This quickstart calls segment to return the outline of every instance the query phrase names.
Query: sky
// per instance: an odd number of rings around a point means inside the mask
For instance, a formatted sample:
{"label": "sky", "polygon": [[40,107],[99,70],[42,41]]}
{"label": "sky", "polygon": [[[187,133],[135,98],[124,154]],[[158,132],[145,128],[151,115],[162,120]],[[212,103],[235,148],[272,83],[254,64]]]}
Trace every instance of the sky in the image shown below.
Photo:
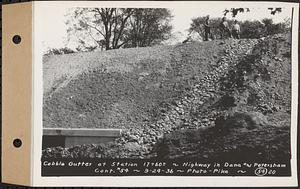
{"label": "sky", "polygon": [[[187,30],[191,23],[191,19],[196,17],[210,15],[211,18],[223,16],[223,12],[226,8],[237,7],[250,8],[250,12],[240,13],[234,18],[239,21],[248,20],[260,20],[264,18],[272,18],[276,22],[281,22],[285,19],[291,17],[291,7],[287,4],[280,4],[262,3],[257,3],[253,2],[249,3],[244,2],[244,3],[239,2],[239,4],[235,2],[228,3],[216,2],[196,2],[198,1],[164,2],[157,3],[146,2],[142,3],[138,2],[133,2],[124,4],[124,2],[113,2],[113,4],[109,4],[109,2],[96,2],[90,1],[80,2],[64,2],[59,5],[57,1],[54,3],[49,1],[41,3],[37,4],[37,6],[40,11],[37,11],[37,17],[42,19],[41,24],[37,27],[42,27],[43,39],[42,43],[44,52],[49,48],[59,48],[64,47],[67,36],[66,27],[65,23],[66,19],[65,15],[70,8],[79,7],[141,7],[145,8],[148,7],[155,8],[161,7],[170,8],[174,17],[172,21],[173,31],[175,33],[181,32],[182,34],[187,35]],[[281,7],[283,8],[281,13],[275,15],[271,15],[267,7]],[[67,47],[74,48],[74,44],[69,44]],[[228,14],[227,18],[232,19],[231,15]]]}

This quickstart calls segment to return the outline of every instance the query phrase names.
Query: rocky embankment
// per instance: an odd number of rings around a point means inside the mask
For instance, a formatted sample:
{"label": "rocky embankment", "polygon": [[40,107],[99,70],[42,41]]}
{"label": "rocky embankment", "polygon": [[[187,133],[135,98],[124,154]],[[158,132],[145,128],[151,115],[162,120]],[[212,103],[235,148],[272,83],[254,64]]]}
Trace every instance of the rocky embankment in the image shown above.
{"label": "rocky embankment", "polygon": [[[139,127],[128,127],[123,130],[122,136],[113,143],[98,145],[84,145],[71,148],[50,148],[43,150],[43,157],[85,157],[114,158],[150,158],[154,157],[167,158],[211,158],[228,157],[233,154],[239,158],[247,158],[245,154],[252,158],[265,158],[269,159],[289,157],[290,93],[290,51],[288,42],[285,36],[272,36],[262,39],[247,39],[218,41],[218,45],[222,47],[224,51],[221,57],[216,57],[217,60],[209,65],[209,69],[204,77],[195,77],[186,81],[187,85],[182,95],[176,99],[157,107],[158,117],[150,122],[145,122]],[[179,68],[189,63],[174,59],[171,63],[173,68]],[[199,64],[207,64],[207,62],[199,62]],[[178,51],[174,50],[175,57]],[[280,120],[273,117],[282,118]]]}

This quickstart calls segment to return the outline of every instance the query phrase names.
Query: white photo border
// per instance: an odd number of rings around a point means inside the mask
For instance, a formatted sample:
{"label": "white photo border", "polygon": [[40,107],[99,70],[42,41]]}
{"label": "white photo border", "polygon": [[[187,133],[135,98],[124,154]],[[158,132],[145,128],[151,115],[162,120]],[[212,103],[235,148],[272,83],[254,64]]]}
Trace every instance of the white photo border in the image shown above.
{"label": "white photo border", "polygon": [[[297,186],[297,131],[298,99],[298,39],[299,7],[298,3],[270,2],[218,1],[39,1],[33,1],[33,60],[33,95],[32,99],[33,103],[32,122],[33,122],[32,145],[32,171],[31,178],[33,186],[83,186],[122,187],[193,187],[208,186],[221,187],[245,186],[249,187],[266,186]],[[85,7],[93,7],[97,6],[110,7],[130,7],[155,8],[162,7],[166,8],[188,6],[208,6],[206,7],[219,6],[224,3],[227,5],[254,7],[293,7],[294,11],[292,38],[292,95],[291,128],[291,152],[292,156],[291,163],[291,170],[292,176],[288,177],[251,177],[245,176],[241,177],[237,176],[233,177],[227,176],[152,176],[103,176],[91,177],[87,176],[57,177],[41,177],[41,171],[42,127],[42,116],[43,90],[42,47],[42,37],[41,33],[44,24],[50,24],[43,22],[43,11],[56,11],[48,7],[62,6]]]}

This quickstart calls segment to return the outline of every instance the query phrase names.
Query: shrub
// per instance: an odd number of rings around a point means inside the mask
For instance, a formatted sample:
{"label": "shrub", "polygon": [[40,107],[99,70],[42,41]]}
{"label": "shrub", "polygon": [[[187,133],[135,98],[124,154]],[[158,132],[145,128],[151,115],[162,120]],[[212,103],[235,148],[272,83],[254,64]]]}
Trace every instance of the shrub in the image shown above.
{"label": "shrub", "polygon": [[[265,37],[269,35],[275,35],[273,34],[283,33],[289,30],[290,26],[290,21],[288,20],[284,22],[286,23],[280,23],[274,24],[272,19],[266,18],[264,20],[258,21],[259,20],[252,21],[246,20],[248,21],[239,22],[241,28],[241,32],[240,37],[243,38],[258,38]],[[198,34],[201,38],[204,38],[204,26],[205,18],[207,17],[196,17],[198,18],[193,18],[189,30],[190,33],[194,32]],[[211,27],[211,31],[214,36],[216,39],[220,38],[221,34],[221,29],[220,31],[219,26],[221,22],[221,18],[211,18],[210,21]],[[233,20],[228,19],[227,21],[230,27],[234,26],[233,25]]]}
{"label": "shrub", "polygon": [[75,51],[69,48],[65,47],[63,48],[52,48],[47,51],[44,55],[55,55],[68,54],[75,53]]}

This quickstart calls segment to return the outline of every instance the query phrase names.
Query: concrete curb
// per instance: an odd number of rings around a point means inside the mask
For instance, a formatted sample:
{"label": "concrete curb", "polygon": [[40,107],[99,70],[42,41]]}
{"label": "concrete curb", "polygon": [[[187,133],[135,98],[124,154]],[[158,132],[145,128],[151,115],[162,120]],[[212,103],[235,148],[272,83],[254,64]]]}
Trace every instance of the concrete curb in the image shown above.
{"label": "concrete curb", "polygon": [[63,128],[44,128],[43,131],[43,149],[50,147],[55,147],[59,146],[64,147],[72,147],[77,145],[98,144],[115,141],[114,140],[117,138],[121,136],[122,129],[98,129],[76,128],[71,128],[67,129]]}

